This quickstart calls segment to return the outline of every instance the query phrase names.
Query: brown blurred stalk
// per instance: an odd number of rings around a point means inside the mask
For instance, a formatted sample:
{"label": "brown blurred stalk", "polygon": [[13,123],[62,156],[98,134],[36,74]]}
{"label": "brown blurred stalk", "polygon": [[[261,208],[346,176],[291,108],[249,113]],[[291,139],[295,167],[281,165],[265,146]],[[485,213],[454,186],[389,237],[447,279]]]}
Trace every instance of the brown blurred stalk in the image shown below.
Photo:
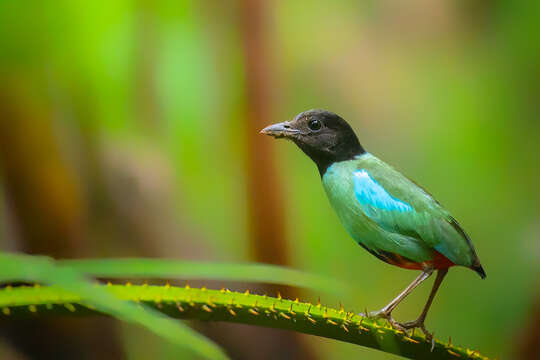
{"label": "brown blurred stalk", "polygon": [[520,330],[519,337],[516,342],[517,346],[516,351],[516,359],[531,360],[535,360],[540,359],[540,293],[536,298],[536,299],[530,314],[528,317],[528,323]]}
{"label": "brown blurred stalk", "polygon": [[271,80],[272,72],[272,55],[267,47],[268,42],[265,36],[268,23],[266,6],[271,3],[258,0],[242,0],[242,31],[245,55],[246,87],[246,124],[248,187],[250,236],[254,257],[261,262],[282,265],[287,265],[289,260],[283,212],[282,193],[282,187],[277,176],[275,159],[270,142],[267,138],[258,134],[260,130],[276,120],[274,116],[273,85]]}
{"label": "brown blurred stalk", "polygon": [[[270,139],[260,136],[259,131],[269,124],[277,121],[275,117],[274,84],[272,80],[274,75],[273,58],[268,37],[268,30],[270,26],[270,14],[273,3],[262,0],[240,0],[240,10],[241,32],[243,43],[246,80],[246,103],[245,118],[247,169],[247,184],[249,215],[249,235],[254,259],[259,262],[286,266],[291,264],[285,226],[283,199],[283,187],[277,175],[276,161]],[[257,357],[261,359],[312,359],[316,356],[298,334],[275,332],[260,334],[267,344],[265,352],[259,352]],[[289,297],[296,297],[295,290],[283,289]],[[265,291],[274,292],[279,288],[267,286]]]}

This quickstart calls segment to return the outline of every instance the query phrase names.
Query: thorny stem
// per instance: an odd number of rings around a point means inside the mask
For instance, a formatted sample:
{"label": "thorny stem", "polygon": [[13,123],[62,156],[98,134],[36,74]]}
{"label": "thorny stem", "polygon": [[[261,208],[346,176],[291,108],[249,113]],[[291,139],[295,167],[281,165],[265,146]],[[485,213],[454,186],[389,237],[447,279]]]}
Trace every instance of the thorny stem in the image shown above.
{"label": "thorny stem", "polygon": [[[261,295],[233,292],[225,289],[219,290],[210,290],[205,288],[175,287],[168,285],[162,286],[128,285],[106,285],[107,289],[120,299],[144,304],[154,308],[174,318],[232,322],[283,329],[339,340],[368,347],[414,359],[488,359],[474,351],[436,340],[431,352],[432,343],[419,334],[410,336],[392,328],[386,324],[345,311],[341,305],[339,309],[329,308],[318,303],[314,304],[283,299],[279,294],[277,298]],[[36,287],[10,287],[0,290],[0,318],[54,315],[88,315],[98,313],[84,305],[84,299],[56,287]]]}

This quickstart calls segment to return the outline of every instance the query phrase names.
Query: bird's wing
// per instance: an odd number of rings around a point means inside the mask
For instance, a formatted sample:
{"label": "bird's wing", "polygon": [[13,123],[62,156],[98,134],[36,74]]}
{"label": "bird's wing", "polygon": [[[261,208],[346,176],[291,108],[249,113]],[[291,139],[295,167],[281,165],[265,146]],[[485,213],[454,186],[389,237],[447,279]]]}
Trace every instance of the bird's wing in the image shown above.
{"label": "bird's wing", "polygon": [[478,260],[471,242],[459,225],[444,208],[425,191],[393,168],[379,160],[377,165],[358,168],[353,174],[354,194],[364,214],[372,221],[388,232],[402,235],[420,240],[426,245],[442,254],[456,264],[470,267],[474,267]]}

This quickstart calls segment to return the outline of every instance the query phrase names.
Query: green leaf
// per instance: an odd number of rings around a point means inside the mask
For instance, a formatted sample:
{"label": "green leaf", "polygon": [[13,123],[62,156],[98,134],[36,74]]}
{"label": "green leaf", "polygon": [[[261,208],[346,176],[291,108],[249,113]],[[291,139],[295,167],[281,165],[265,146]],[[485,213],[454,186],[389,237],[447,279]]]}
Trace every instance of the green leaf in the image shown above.
{"label": "green leaf", "polygon": [[330,278],[272,265],[256,264],[240,264],[204,262],[196,262],[161,259],[147,259],[125,258],[123,259],[103,259],[59,260],[57,264],[70,267],[84,273],[97,277],[146,278],[188,278],[258,282],[287,285],[314,289],[334,294],[339,293],[348,293],[348,287],[341,282]]}
{"label": "green leaf", "polygon": [[[478,352],[434,339],[433,343],[421,334],[406,334],[374,319],[364,318],[343,308],[337,309],[317,304],[253,294],[248,292],[241,293],[224,290],[215,290],[186,287],[137,285],[99,285],[118,298],[146,304],[172,317],[205,321],[223,321],[283,329],[330,338],[368,347],[412,359],[463,360],[488,360]],[[79,299],[72,294],[55,287],[19,287],[11,289],[0,290],[0,321],[3,316],[18,317],[56,315],[80,316],[90,314],[83,306],[68,306],[79,303]]]}
{"label": "green leaf", "polygon": [[145,306],[120,300],[102,287],[96,286],[90,283],[87,278],[75,269],[68,266],[57,266],[52,258],[0,253],[0,282],[21,281],[38,282],[50,285],[54,285],[79,297],[82,303],[103,313],[110,315],[127,322],[141,325],[152,331],[158,335],[176,344],[190,349],[196,353],[209,359],[228,359],[221,349],[208,339],[178,321],[171,319],[155,310]]}

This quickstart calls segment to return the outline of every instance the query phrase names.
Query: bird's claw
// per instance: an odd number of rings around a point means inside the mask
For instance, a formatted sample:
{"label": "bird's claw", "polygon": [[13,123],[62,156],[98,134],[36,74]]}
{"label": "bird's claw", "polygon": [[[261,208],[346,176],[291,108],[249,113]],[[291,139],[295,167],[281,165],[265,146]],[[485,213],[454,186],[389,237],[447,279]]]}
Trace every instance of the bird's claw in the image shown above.
{"label": "bird's claw", "polygon": [[407,334],[407,329],[402,326],[401,324],[396,321],[390,316],[387,319],[387,320],[393,328],[406,334]]}
{"label": "bird's claw", "polygon": [[433,351],[435,344],[433,333],[428,331],[425,326],[424,321],[425,320],[420,318],[416,320],[398,324],[402,327],[407,330],[411,330],[412,328],[413,332],[415,328],[420,328],[424,334],[427,341],[431,342],[432,348],[431,346],[431,351]]}
{"label": "bird's claw", "polygon": [[417,320],[399,324],[404,328],[408,330],[417,328],[421,329],[427,339],[431,339],[433,338],[433,334],[426,329],[423,319],[417,319]]}
{"label": "bird's claw", "polygon": [[[359,313],[360,316],[366,317],[372,319],[383,319],[387,320],[390,325],[395,329],[404,333],[407,337],[413,336],[414,332],[414,329],[418,328],[421,329],[424,334],[427,341],[431,342],[432,346],[431,350],[433,351],[435,344],[433,334],[426,329],[423,317],[413,321],[402,323],[395,321],[391,315],[391,312],[387,312],[383,310],[373,311],[371,312],[365,311],[365,313]],[[412,330],[410,335],[408,330]]]}
{"label": "bird's claw", "polygon": [[405,334],[407,333],[406,328],[405,328],[391,316],[391,312],[388,312],[382,310],[376,311],[361,313],[358,315],[372,319],[383,319],[387,320],[394,329],[404,332]]}

